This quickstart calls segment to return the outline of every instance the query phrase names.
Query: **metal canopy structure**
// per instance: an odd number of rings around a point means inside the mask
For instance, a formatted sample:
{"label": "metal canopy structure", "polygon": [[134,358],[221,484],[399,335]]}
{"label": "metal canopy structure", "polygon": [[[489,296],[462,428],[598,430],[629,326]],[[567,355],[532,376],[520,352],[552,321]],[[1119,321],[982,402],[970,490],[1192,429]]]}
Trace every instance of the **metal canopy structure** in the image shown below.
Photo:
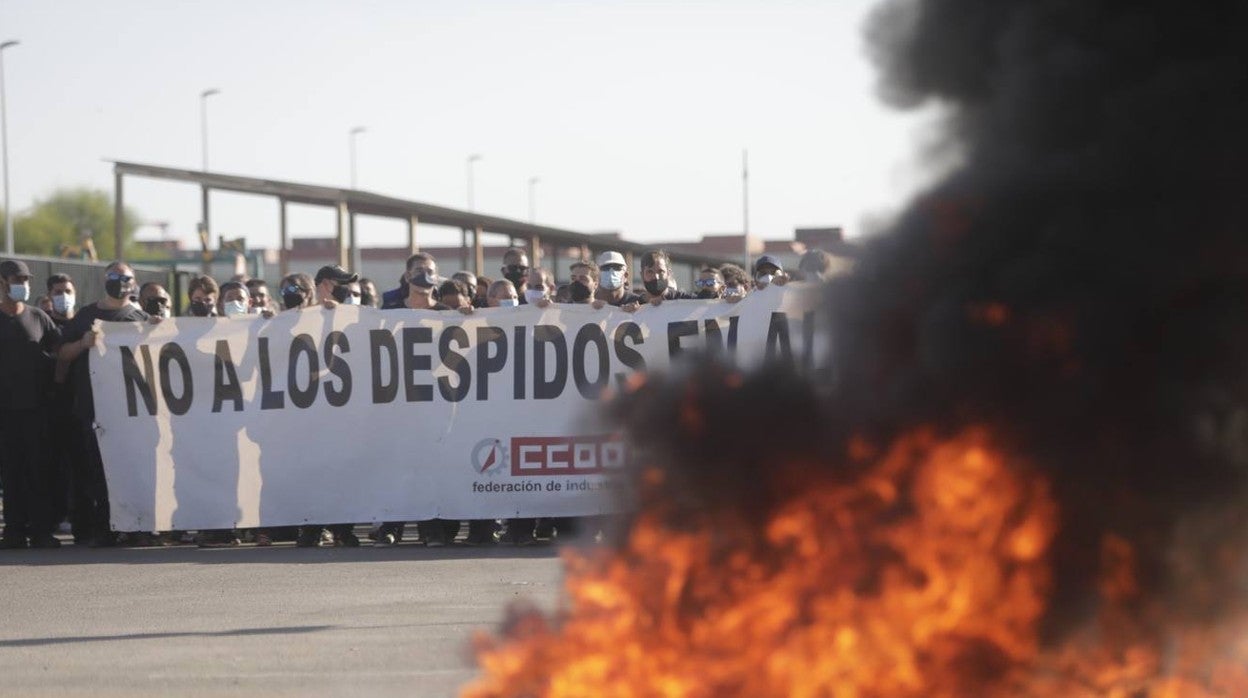
{"label": "metal canopy structure", "polygon": [[[542,245],[582,250],[582,257],[589,258],[605,250],[620,251],[632,268],[634,255],[643,253],[655,246],[613,239],[495,216],[396,198],[365,191],[243,176],[110,160],[114,166],[115,188],[115,225],[116,249],[122,249],[122,210],[124,206],[124,178],[128,176],[187,182],[201,187],[202,234],[211,235],[209,191],[216,190],[276,197],[280,208],[281,274],[288,274],[288,239],[286,205],[292,203],[332,208],[338,211],[336,237],[340,264],[345,267],[359,267],[360,256],[355,231],[356,214],[401,219],[408,224],[408,253],[418,252],[417,229],[420,223],[461,229],[463,248],[468,249],[468,232],[472,233],[472,256],[477,274],[482,273],[484,268],[482,233],[492,233],[526,241],[531,265],[540,266]],[[728,259],[681,252],[668,252],[672,262],[693,265],[726,263]]]}

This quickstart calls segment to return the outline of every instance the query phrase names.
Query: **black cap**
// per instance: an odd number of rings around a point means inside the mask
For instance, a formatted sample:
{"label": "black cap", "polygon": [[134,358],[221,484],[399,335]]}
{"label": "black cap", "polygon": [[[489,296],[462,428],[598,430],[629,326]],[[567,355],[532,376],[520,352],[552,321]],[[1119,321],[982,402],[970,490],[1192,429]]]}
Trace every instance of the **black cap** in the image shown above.
{"label": "black cap", "polygon": [[778,259],[770,255],[761,255],[756,261],[754,265],[755,275],[763,265],[770,265],[775,267],[777,271],[783,271],[783,268]]}
{"label": "black cap", "polygon": [[410,277],[408,281],[409,285],[413,285],[422,288],[436,288],[442,281],[437,275],[429,274],[422,269]]}
{"label": "black cap", "polygon": [[31,277],[32,275],[28,266],[23,261],[17,260],[5,260],[0,265],[0,277],[7,278],[14,276],[20,276]]}
{"label": "black cap", "polygon": [[352,283],[358,281],[358,274],[353,274],[337,265],[327,265],[320,268],[316,274],[314,280],[317,285],[324,280],[329,279],[339,284]]}

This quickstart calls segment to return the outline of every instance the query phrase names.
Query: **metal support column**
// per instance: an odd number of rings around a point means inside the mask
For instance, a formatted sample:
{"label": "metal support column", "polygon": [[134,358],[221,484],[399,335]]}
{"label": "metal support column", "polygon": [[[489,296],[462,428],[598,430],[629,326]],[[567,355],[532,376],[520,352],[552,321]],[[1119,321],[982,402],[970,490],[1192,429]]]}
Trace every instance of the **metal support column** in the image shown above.
{"label": "metal support column", "polygon": [[408,255],[410,256],[415,254],[419,251],[419,247],[417,243],[417,228],[419,220],[417,214],[412,214],[408,221]]}
{"label": "metal support column", "polygon": [[356,216],[355,212],[349,210],[348,213],[349,266],[344,267],[355,273],[359,274],[362,263],[361,254],[357,239]]}
{"label": "metal support column", "polygon": [[460,269],[465,270],[468,268],[469,259],[468,230],[467,228],[461,228],[461,246]]}
{"label": "metal support column", "polygon": [[115,169],[114,180],[114,228],[115,252],[112,259],[123,259],[124,209],[123,175]]}
{"label": "metal support column", "polygon": [[283,278],[289,275],[289,253],[290,249],[288,233],[287,201],[283,198],[279,198],[279,272]]}
{"label": "metal support column", "polygon": [[474,274],[478,276],[484,274],[484,253],[482,237],[483,233],[482,227],[478,225],[474,229],[473,239],[474,247]]}
{"label": "metal support column", "polygon": [[539,235],[533,235],[529,241],[529,251],[530,265],[534,268],[540,268],[542,261],[542,248]]}
{"label": "metal support column", "polygon": [[206,276],[211,276],[212,268],[211,260],[213,256],[211,252],[212,230],[210,223],[210,208],[209,204],[210,192],[208,186],[201,186],[201,227],[200,231],[201,245],[201,273]]}
{"label": "metal support column", "polygon": [[349,263],[348,251],[346,237],[346,230],[350,215],[347,203],[344,201],[340,201],[337,206],[336,236],[337,252],[337,264],[345,269]]}

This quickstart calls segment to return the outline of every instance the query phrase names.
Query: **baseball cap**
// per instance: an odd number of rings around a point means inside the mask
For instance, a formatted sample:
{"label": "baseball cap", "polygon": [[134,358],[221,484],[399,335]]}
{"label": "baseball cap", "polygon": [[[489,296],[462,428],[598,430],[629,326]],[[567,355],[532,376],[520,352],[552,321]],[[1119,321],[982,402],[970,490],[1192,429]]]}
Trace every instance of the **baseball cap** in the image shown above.
{"label": "baseball cap", "polygon": [[624,257],[621,253],[614,251],[608,251],[601,253],[597,259],[597,265],[601,268],[607,265],[616,264],[627,267],[627,263]]}
{"label": "baseball cap", "polygon": [[777,271],[783,271],[783,268],[778,259],[770,255],[761,255],[756,261],[753,268],[756,274],[761,267],[765,265],[770,265],[775,267]]}
{"label": "baseball cap", "polygon": [[324,280],[329,279],[339,284],[348,283],[352,283],[358,281],[358,274],[352,274],[338,265],[327,265],[320,268],[316,274],[314,281],[318,284]]}
{"label": "baseball cap", "polygon": [[5,260],[0,265],[0,277],[7,278],[13,276],[20,276],[31,277],[32,275],[28,266],[23,261],[17,260]]}

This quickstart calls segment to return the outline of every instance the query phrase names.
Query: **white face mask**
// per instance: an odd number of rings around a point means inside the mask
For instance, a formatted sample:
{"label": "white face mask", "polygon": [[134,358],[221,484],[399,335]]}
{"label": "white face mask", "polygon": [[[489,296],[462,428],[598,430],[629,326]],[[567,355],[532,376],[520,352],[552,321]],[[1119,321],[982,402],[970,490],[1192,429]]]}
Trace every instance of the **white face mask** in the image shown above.
{"label": "white face mask", "polygon": [[248,305],[246,301],[240,301],[236,300],[223,303],[223,315],[227,317],[244,316],[248,314]]}
{"label": "white face mask", "polygon": [[624,277],[624,270],[620,269],[605,270],[601,276],[600,284],[604,289],[611,290],[619,289],[623,285]]}
{"label": "white face mask", "polygon": [[530,304],[535,304],[546,296],[544,289],[526,289],[525,296],[526,301]]}
{"label": "white face mask", "polygon": [[20,284],[10,284],[8,294],[11,299],[16,302],[24,302],[28,300],[30,292],[30,288],[28,283],[24,283]]}
{"label": "white face mask", "polygon": [[55,311],[63,315],[69,314],[75,307],[75,295],[67,293],[58,295],[52,297],[53,306]]}
{"label": "white face mask", "polygon": [[764,274],[757,277],[757,285],[761,288],[766,286],[770,284],[773,280],[774,276],[770,274]]}
{"label": "white face mask", "polygon": [[729,286],[724,288],[723,293],[723,297],[735,297],[744,295],[743,291],[740,287],[734,286]]}
{"label": "white face mask", "polygon": [[361,298],[352,294],[347,296],[343,302],[343,305],[361,305]]}
{"label": "white face mask", "polygon": [[517,298],[503,298],[498,301],[500,307],[508,307],[506,308],[516,307],[520,304]]}

